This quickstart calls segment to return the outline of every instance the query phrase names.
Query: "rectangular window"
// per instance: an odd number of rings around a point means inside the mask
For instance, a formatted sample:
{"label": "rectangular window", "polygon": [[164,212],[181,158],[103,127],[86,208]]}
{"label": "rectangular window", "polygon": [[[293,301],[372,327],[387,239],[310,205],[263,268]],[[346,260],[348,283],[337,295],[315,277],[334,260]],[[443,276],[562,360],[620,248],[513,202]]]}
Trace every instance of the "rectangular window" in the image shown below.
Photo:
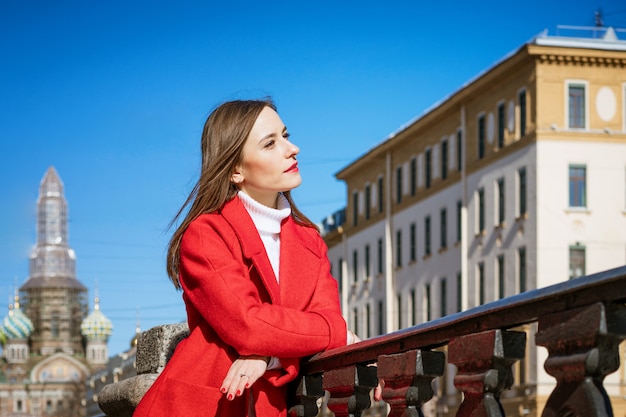
{"label": "rectangular window", "polygon": [[427,149],[425,152],[425,186],[426,188],[430,188],[432,179],[432,153],[431,149]]}
{"label": "rectangular window", "polygon": [[518,97],[519,106],[520,114],[520,137],[524,137],[526,134],[527,126],[526,128],[527,111],[526,94],[526,90],[524,90],[519,92]]}
{"label": "rectangular window", "polygon": [[383,262],[384,258],[383,253],[383,241],[380,237],[377,243],[377,273],[382,275],[384,271],[383,268],[384,263]]}
{"label": "rectangular window", "polygon": [[400,329],[402,328],[402,298],[400,293],[399,295],[398,293],[396,303],[397,301],[397,328]]}
{"label": "rectangular window", "polygon": [[479,299],[479,305],[483,305],[485,302],[485,276],[484,263],[480,262],[477,266],[478,281]]}
{"label": "rectangular window", "polygon": [[498,207],[497,216],[497,224],[501,226],[504,224],[505,218],[505,190],[504,177],[497,180]]}
{"label": "rectangular window", "polygon": [[396,201],[399,205],[402,201],[402,168],[400,165],[396,170]]}
{"label": "rectangular window", "polygon": [[499,255],[497,258],[497,267],[498,291],[499,299],[505,298],[505,272],[504,255]]}
{"label": "rectangular window", "polygon": [[368,183],[365,187],[365,218],[366,220],[370,218],[371,212],[371,187]]}
{"label": "rectangular window", "polygon": [[431,222],[430,216],[425,217],[425,226],[424,230],[425,236],[425,256],[429,256],[431,253]]}
{"label": "rectangular window", "polygon": [[353,226],[356,226],[358,223],[358,191],[354,191],[352,196],[353,216]]}
{"label": "rectangular window", "polygon": [[417,321],[416,312],[416,294],[415,289],[411,289],[410,293],[411,313],[411,325],[416,325]]}
{"label": "rectangular window", "polygon": [[425,287],[425,306],[426,312],[425,310],[426,321],[430,321],[432,317],[431,316],[431,289],[430,284],[426,284]]}
{"label": "rectangular window", "polygon": [[484,158],[485,154],[485,119],[484,115],[480,115],[477,122],[478,124],[478,129],[477,133],[478,137],[478,159],[480,159]]}
{"label": "rectangular window", "polygon": [[568,127],[571,128],[582,129],[586,127],[585,90],[585,85],[579,84],[572,84],[568,86]]}
{"label": "rectangular window", "polygon": [[440,212],[440,248],[445,249],[447,246],[447,212],[446,208],[442,208]]}
{"label": "rectangular window", "polygon": [[526,249],[527,248],[523,247],[518,249],[518,265],[519,271],[518,269],[519,289],[520,293],[526,292],[527,288],[527,279],[526,256]]}
{"label": "rectangular window", "polygon": [[363,337],[366,339],[370,337],[371,325],[371,311],[370,304],[366,304],[365,320],[366,320]]}
{"label": "rectangular window", "polygon": [[458,199],[457,204],[457,214],[456,218],[457,220],[456,237],[456,241],[459,242],[461,241],[462,233],[462,201]]}
{"label": "rectangular window", "polygon": [[461,271],[457,272],[457,312],[461,312],[462,310],[462,301],[463,297],[462,286],[462,276]]}
{"label": "rectangular window", "polygon": [[456,153],[457,159],[457,167],[460,172],[463,168],[463,138],[462,131],[458,129],[457,134],[457,145],[456,149],[457,155]]}
{"label": "rectangular window", "polygon": [[354,308],[353,311],[353,332],[356,334],[358,334],[359,330],[358,321],[358,312],[357,308]]}
{"label": "rectangular window", "polygon": [[371,277],[370,256],[370,246],[368,243],[365,247],[365,274],[366,279],[372,278]]}
{"label": "rectangular window", "polygon": [[383,177],[379,177],[378,180],[378,210],[381,214],[384,210],[384,190]]}
{"label": "rectangular window", "polygon": [[343,258],[339,258],[338,263],[338,272],[337,276],[338,278],[338,283],[340,292],[343,287]]}
{"label": "rectangular window", "polygon": [[396,267],[400,268],[402,265],[402,232],[401,230],[397,230],[396,235]]}
{"label": "rectangular window", "polygon": [[485,208],[484,193],[484,189],[480,188],[477,192],[477,205],[478,225],[479,233],[483,233],[485,230]]}
{"label": "rectangular window", "polygon": [[411,159],[410,164],[410,192],[411,196],[415,196],[416,195],[417,185],[417,161],[415,157]]}
{"label": "rectangular window", "polygon": [[586,166],[582,165],[569,165],[569,207],[586,207]]}
{"label": "rectangular window", "polygon": [[498,128],[497,141],[497,145],[498,149],[504,148],[505,134],[505,125],[506,121],[505,112],[505,103],[500,103],[497,107]]}
{"label": "rectangular window", "polygon": [[415,223],[411,223],[410,228],[410,260],[411,262],[415,262],[417,258],[417,242],[416,229],[416,225]]}
{"label": "rectangular window", "polygon": [[519,194],[519,216],[524,216],[527,211],[527,185],[526,170],[524,166],[518,170]]}
{"label": "rectangular window", "polygon": [[379,300],[378,305],[378,335],[380,335],[384,334],[384,309],[383,302]]}
{"label": "rectangular window", "polygon": [[446,278],[442,278],[441,282],[440,301],[440,316],[443,317],[447,315],[447,285]]}
{"label": "rectangular window", "polygon": [[448,141],[444,139],[441,144],[441,176],[442,180],[447,178],[448,174]]}
{"label": "rectangular window", "polygon": [[569,247],[569,278],[572,279],[585,275],[585,257],[586,259],[585,247],[580,245],[575,245]]}
{"label": "rectangular window", "polygon": [[354,250],[353,253],[353,282],[356,283],[357,283],[358,279],[358,254],[357,250]]}

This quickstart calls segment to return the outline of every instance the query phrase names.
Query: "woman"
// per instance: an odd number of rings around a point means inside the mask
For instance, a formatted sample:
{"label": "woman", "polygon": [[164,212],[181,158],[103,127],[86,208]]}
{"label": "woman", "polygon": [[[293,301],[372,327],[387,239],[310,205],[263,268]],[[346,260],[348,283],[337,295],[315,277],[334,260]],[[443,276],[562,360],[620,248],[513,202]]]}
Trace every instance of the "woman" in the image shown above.
{"label": "woman", "polygon": [[355,341],[357,337],[348,332],[341,314],[336,281],[331,277],[326,247],[315,226],[296,207],[289,192],[302,182],[296,157],[300,149],[289,140],[289,135],[272,102],[267,99],[225,102],[208,117],[202,136],[202,166],[200,179],[176,217],[190,204],[190,209],[171,239],[167,261],[168,274],[177,289],[182,289],[187,311],[190,335],[178,345],[170,361],[137,407],[134,416],[256,416],[260,417],[287,416],[286,384],[298,375],[300,358]]}

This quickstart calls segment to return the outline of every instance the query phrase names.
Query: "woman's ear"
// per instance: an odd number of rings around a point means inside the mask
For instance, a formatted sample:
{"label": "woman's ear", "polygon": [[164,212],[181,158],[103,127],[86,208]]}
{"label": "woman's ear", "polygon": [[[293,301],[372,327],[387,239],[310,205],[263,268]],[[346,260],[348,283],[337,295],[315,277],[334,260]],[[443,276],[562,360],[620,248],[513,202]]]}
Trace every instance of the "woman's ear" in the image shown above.
{"label": "woman's ear", "polygon": [[243,176],[240,171],[236,169],[232,174],[231,177],[231,182],[235,184],[241,184],[243,181]]}

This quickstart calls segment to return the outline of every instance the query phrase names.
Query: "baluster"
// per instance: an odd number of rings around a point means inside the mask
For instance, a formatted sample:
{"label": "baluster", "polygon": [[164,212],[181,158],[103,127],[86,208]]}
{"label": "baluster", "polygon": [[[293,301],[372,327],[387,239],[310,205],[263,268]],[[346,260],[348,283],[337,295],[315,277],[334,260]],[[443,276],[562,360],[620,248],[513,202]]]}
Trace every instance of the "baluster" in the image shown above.
{"label": "baluster", "polygon": [[451,339],[448,349],[449,362],[457,366],[458,372],[454,379],[455,386],[464,393],[464,399],[457,412],[457,417],[490,417],[505,416],[499,400],[501,392],[511,387],[513,383],[513,377],[511,367],[516,361],[524,357],[526,334],[522,332],[492,330]]}
{"label": "baluster", "polygon": [[320,412],[317,404],[317,400],[325,395],[322,384],[322,374],[315,374],[313,375],[309,375],[301,376],[297,382],[291,383],[289,388],[293,390],[290,397],[296,399],[297,403],[293,405],[289,408],[288,417],[314,417]]}
{"label": "baluster", "polygon": [[421,409],[422,405],[433,397],[432,383],[433,379],[443,375],[445,364],[445,354],[440,352],[413,350],[398,354],[382,355],[378,356],[378,377],[384,381],[383,398],[391,407],[389,417],[414,417],[423,416]]}
{"label": "baluster", "polygon": [[549,397],[542,415],[546,417],[565,415],[590,417],[597,416],[613,416],[610,400],[603,386],[604,377],[618,369],[620,364],[619,345],[626,335],[626,308],[622,305],[597,303],[586,307],[561,312],[542,317],[538,321],[537,344],[547,348],[549,356],[544,365],[545,370],[557,379],[557,385]]}
{"label": "baluster", "polygon": [[370,366],[358,364],[342,368],[325,371],[323,379],[323,388],[330,393],[330,397],[328,401],[328,408],[334,413],[336,417],[345,417],[349,416],[360,417],[362,412],[371,406],[370,393],[371,389],[377,386],[377,370],[375,366]]}

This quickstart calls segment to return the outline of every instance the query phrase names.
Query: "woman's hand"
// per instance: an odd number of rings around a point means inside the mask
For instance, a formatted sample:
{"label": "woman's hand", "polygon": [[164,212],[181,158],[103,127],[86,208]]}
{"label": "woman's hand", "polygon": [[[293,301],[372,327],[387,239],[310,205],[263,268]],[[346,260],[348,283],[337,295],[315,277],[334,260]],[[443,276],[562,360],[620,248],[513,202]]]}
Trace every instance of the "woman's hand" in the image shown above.
{"label": "woman's hand", "polygon": [[228,400],[232,400],[237,396],[241,396],[245,390],[253,385],[265,372],[268,365],[269,357],[259,356],[248,356],[246,357],[241,357],[234,361],[229,370],[221,386],[220,391],[225,394]]}
{"label": "woman's hand", "polygon": [[[378,385],[374,389],[373,393],[373,397],[375,401],[382,401],[382,392],[384,385],[384,380],[379,380]],[[348,334],[347,343],[348,345],[356,343],[361,342],[361,339],[352,331],[348,330]],[[377,364],[375,363],[368,366],[377,366]]]}

